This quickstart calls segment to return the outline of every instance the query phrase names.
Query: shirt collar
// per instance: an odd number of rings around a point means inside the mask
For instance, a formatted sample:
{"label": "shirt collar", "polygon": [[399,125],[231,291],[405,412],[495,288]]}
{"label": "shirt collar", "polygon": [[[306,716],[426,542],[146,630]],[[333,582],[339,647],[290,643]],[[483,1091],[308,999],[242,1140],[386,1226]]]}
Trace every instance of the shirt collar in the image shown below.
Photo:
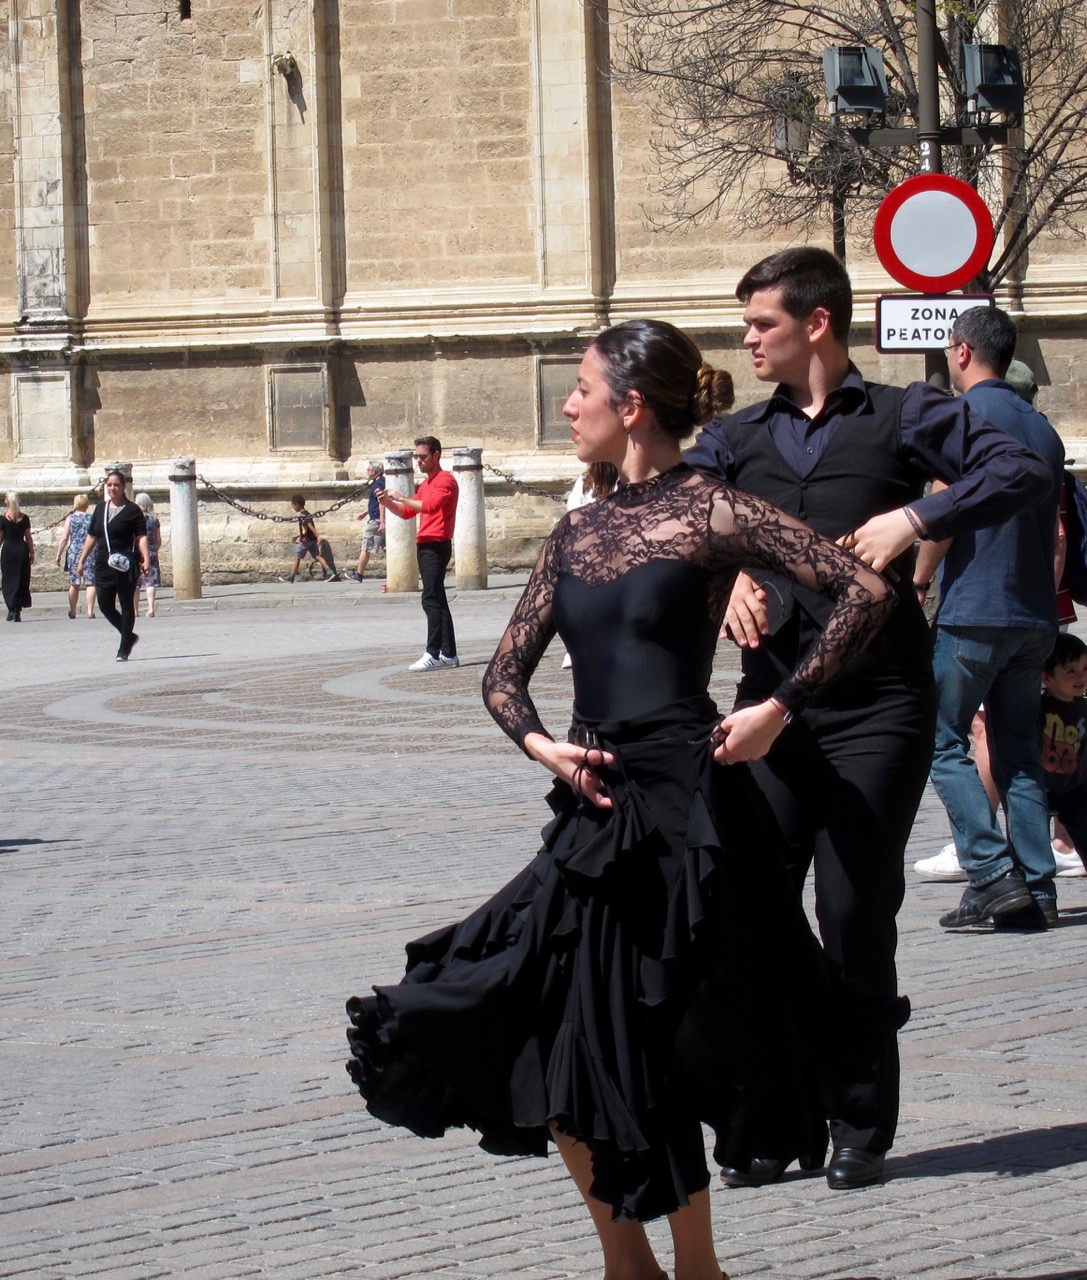
{"label": "shirt collar", "polygon": [[[827,396],[827,407],[848,409],[871,408],[869,393],[862,374],[851,361],[847,373],[839,386]],[[784,384],[778,384],[770,398],[744,415],[747,421],[765,421],[776,413],[782,412],[793,415],[801,412],[789,396]]]}

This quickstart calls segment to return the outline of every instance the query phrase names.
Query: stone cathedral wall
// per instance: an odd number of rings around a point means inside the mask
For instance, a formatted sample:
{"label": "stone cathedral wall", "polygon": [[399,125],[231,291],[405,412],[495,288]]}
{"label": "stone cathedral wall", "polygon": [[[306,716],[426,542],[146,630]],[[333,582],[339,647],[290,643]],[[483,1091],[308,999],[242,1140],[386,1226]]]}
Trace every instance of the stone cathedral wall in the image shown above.
{"label": "stone cathedral wall", "polygon": [[[606,0],[90,0],[5,0],[0,59],[0,487],[17,489],[39,528],[53,521],[116,460],[132,463],[136,486],[163,500],[174,457],[195,456],[198,471],[257,512],[282,514],[299,488],[318,511],[357,486],[368,461],[423,434],[484,449],[490,559],[495,566],[526,566],[562,507],[544,495],[563,493],[577,473],[560,410],[586,340],[603,325],[636,315],[660,315],[690,329],[714,361],[732,368],[741,400],[762,395],[743,354],[735,284],[747,264],[790,239],[753,241],[729,220],[668,236],[650,227],[653,184],[650,111],[610,82]],[[1035,245],[1023,295],[1023,352],[1043,383],[1040,405],[1087,462],[1087,389],[1076,375],[1086,356],[1087,252],[1074,238]],[[288,529],[232,510],[205,492],[200,506],[205,577],[219,581],[267,575],[283,568]],[[849,246],[858,297],[857,360],[868,375],[901,382],[921,375],[921,358],[879,357],[871,346],[874,296],[889,285],[865,243]],[[343,564],[355,559],[359,529],[351,506],[322,523]],[[525,493],[502,477],[511,474],[540,492]]]}

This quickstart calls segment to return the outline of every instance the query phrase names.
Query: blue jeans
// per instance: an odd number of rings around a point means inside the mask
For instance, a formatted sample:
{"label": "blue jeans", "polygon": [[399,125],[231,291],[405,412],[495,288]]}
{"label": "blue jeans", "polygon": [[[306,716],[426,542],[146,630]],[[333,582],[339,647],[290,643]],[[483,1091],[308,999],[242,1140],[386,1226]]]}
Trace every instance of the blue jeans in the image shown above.
{"label": "blue jeans", "polygon": [[[1038,721],[1042,667],[1054,641],[1054,630],[1031,628],[937,626],[933,665],[938,689],[937,730],[931,779],[948,813],[959,861],[974,889],[990,884],[1014,866],[1019,866],[1035,897],[1055,897],[1055,866],[1049,831],[1048,809],[1041,763]],[[986,707],[989,742],[1003,784],[1008,832],[1005,837],[993,812],[970,754],[970,724],[980,705]]]}

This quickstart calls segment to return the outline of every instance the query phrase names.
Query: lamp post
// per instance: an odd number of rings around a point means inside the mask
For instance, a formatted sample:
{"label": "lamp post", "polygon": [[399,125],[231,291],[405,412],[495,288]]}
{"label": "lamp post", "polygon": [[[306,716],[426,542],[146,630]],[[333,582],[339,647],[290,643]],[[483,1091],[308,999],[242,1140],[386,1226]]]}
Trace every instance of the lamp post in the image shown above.
{"label": "lamp post", "polygon": [[[880,87],[886,95],[886,82],[879,50],[849,48],[824,50],[823,61],[832,118],[836,124],[844,100],[846,109],[862,116],[863,123],[852,123],[847,130],[858,145],[874,148],[916,147],[920,173],[943,174],[943,145],[987,147],[1008,142],[1008,125],[994,125],[979,118],[986,111],[996,111],[1009,118],[1022,114],[1023,88],[1017,50],[1008,46],[963,45],[968,108],[962,124],[945,128],[940,121],[936,0],[915,0],[917,43],[917,128],[886,128],[885,101],[878,96]],[[949,383],[946,351],[926,351],[926,379],[947,389]],[[853,87],[860,67],[864,86],[858,98]]]}

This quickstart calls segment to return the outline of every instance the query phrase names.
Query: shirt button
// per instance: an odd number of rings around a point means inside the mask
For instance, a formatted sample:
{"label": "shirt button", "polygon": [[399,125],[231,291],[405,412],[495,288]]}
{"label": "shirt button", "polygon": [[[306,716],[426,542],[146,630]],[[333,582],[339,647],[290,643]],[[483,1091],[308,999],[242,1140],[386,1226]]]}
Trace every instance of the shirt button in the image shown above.
{"label": "shirt button", "polygon": [[814,449],[811,447],[806,448],[806,452],[810,455],[814,453]]}

